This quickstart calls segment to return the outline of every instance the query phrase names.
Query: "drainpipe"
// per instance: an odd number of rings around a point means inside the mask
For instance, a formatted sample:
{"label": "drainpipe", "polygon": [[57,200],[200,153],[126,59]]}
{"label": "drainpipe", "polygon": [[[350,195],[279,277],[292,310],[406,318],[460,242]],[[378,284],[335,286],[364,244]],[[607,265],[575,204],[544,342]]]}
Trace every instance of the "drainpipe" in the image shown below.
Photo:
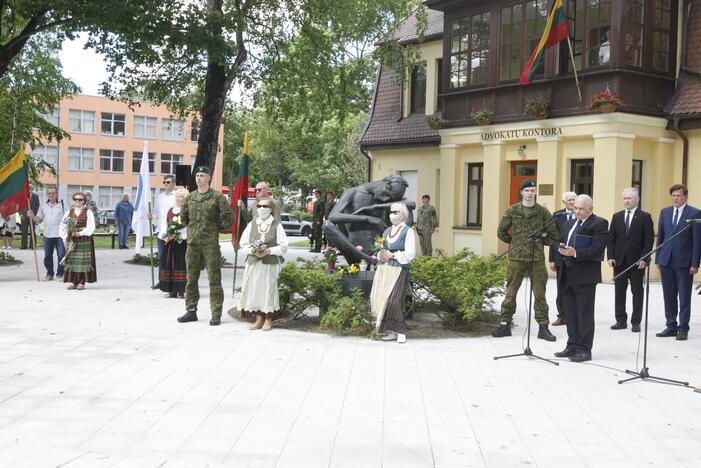
{"label": "drainpipe", "polygon": [[372,180],[372,161],[369,155],[365,149],[361,146],[360,145],[360,150],[363,155],[367,158],[367,182],[373,181]]}
{"label": "drainpipe", "polygon": [[678,116],[673,119],[673,126],[672,128],[683,141],[683,150],[682,173],[682,178],[681,182],[684,186],[687,184],[688,162],[689,146],[688,142],[688,138],[681,129],[679,125],[680,119]]}

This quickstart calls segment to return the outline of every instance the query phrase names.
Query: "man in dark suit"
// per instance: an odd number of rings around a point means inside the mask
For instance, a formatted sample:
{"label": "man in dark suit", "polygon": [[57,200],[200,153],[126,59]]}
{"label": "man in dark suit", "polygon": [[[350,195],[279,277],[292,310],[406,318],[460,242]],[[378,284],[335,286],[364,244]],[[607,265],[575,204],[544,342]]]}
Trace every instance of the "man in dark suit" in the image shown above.
{"label": "man in dark suit", "polygon": [[[566,223],[571,220],[575,219],[574,211],[574,202],[577,196],[576,192],[565,192],[562,196],[562,201],[566,207],[554,212],[555,224],[560,234]],[[557,289],[556,303],[557,313],[557,319],[550,325],[557,326],[566,325],[564,307],[562,303],[562,292],[559,286],[559,281],[556,281]],[[556,273],[556,277],[559,278],[562,267],[562,257],[556,255],[557,246],[549,248],[549,264],[550,270]]]}
{"label": "man in dark suit", "polygon": [[561,232],[560,245],[556,254],[562,256],[562,273],[559,278],[559,286],[562,290],[568,336],[567,346],[563,351],[555,353],[555,357],[567,357],[574,362],[583,362],[591,360],[595,325],[594,316],[596,285],[602,281],[601,265],[608,240],[608,221],[593,214],[593,200],[587,195],[580,195],[575,199],[574,210],[576,219],[567,223]]}
{"label": "man in dark suit", "polygon": [[[618,275],[643,256],[651,251],[654,241],[654,231],[652,218],[650,214],[639,209],[638,205],[640,200],[638,190],[634,188],[627,188],[622,192],[623,204],[625,209],[614,214],[610,223],[607,253],[609,266],[613,267],[614,275]],[[631,316],[631,328],[633,332],[640,332],[640,323],[642,318],[643,298],[643,279],[647,262],[643,261],[623,275],[615,280],[615,315],[616,323],[610,327],[614,330],[627,329],[626,294],[629,280],[633,299],[633,310]]]}
{"label": "man in dark suit", "polygon": [[[28,210],[26,208],[21,210],[20,217],[21,215],[21,226],[20,230],[21,236],[20,249],[27,249],[29,244],[29,248],[34,248],[36,241],[36,231],[37,225],[34,226],[34,236],[31,235],[30,219],[28,214]],[[40,205],[40,201],[38,196],[33,190],[30,195],[30,210],[35,214],[38,210]]]}
{"label": "man in dark suit", "polygon": [[[697,273],[701,256],[701,225],[693,224],[663,247],[656,254],[656,260],[661,276],[665,306],[666,328],[655,336],[662,337],[676,336],[676,339],[682,341],[688,339],[691,295],[693,279],[693,275]],[[658,225],[658,246],[679,231],[687,227],[687,219],[701,219],[701,211],[687,204],[688,192],[687,187],[681,184],[671,186],[669,192],[672,198],[672,205],[661,210]]]}

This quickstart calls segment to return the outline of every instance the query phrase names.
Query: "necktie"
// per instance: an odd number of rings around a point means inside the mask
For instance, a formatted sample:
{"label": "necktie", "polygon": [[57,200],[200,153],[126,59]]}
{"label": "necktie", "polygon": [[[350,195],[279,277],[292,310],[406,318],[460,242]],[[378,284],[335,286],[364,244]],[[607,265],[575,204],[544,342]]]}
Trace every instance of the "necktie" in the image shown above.
{"label": "necktie", "polygon": [[573,246],[575,241],[575,238],[580,229],[582,224],[582,220],[578,220],[575,228],[572,233],[572,234],[568,240],[567,246]]}
{"label": "necktie", "polygon": [[627,235],[629,233],[630,225],[630,211],[626,211],[625,224],[625,231]]}
{"label": "necktie", "polygon": [[679,212],[678,208],[675,208],[675,211],[673,219],[673,228],[676,227],[676,226],[678,222],[678,218]]}

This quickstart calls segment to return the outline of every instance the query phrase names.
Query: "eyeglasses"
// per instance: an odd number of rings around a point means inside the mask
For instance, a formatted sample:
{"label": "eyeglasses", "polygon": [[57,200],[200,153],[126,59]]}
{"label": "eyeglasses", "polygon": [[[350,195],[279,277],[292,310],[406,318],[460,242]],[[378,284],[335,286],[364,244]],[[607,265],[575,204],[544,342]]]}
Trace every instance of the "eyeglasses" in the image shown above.
{"label": "eyeglasses", "polygon": [[76,201],[84,201],[84,198],[75,198],[74,196],[73,200]]}
{"label": "eyeglasses", "polygon": [[271,208],[270,205],[257,205],[258,208]]}
{"label": "eyeglasses", "polygon": [[165,184],[169,184],[168,185],[172,184],[172,181],[168,180],[162,182]]}
{"label": "eyeglasses", "polygon": [[399,211],[390,211],[390,214],[398,214],[401,212]]}
{"label": "eyeglasses", "polygon": [[255,191],[258,192],[265,190],[262,188],[255,188]]}

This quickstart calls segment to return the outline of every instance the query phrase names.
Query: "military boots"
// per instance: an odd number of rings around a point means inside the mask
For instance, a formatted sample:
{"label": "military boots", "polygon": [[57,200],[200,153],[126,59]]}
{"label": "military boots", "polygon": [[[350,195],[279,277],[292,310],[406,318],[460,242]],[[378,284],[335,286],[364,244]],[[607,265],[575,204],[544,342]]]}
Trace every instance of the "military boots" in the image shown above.
{"label": "military boots", "polygon": [[195,321],[199,320],[198,319],[196,312],[196,310],[192,311],[188,311],[182,316],[177,318],[177,321],[181,323],[185,323]]}
{"label": "military boots", "polygon": [[511,323],[509,322],[502,322],[500,326],[495,330],[492,332],[492,336],[495,337],[503,337],[512,336],[511,331]]}
{"label": "military boots", "polygon": [[539,327],[539,330],[537,338],[552,342],[556,341],[556,337],[549,331],[548,326],[549,325],[542,325],[542,323]]}

